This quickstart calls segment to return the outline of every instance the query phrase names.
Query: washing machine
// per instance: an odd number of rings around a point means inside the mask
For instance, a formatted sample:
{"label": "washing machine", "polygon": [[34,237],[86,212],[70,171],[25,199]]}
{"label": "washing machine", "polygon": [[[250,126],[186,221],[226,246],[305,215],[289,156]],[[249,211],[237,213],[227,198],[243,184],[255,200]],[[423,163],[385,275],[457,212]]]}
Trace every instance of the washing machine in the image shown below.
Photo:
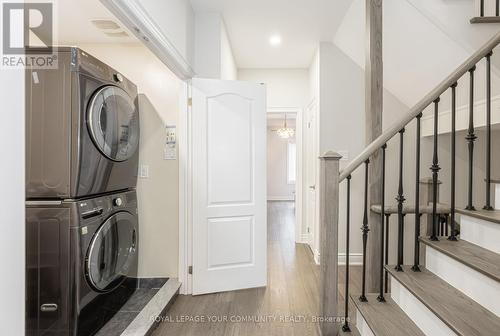
{"label": "washing machine", "polygon": [[140,136],[138,103],[136,86],[119,72],[78,48],[56,48],[58,67],[54,69],[30,69],[26,71],[26,195],[27,199],[45,199],[49,198],[64,199],[85,197],[120,190],[135,188],[137,180],[139,136]]}
{"label": "washing machine", "polygon": [[28,201],[26,208],[27,271],[26,278],[27,297],[26,304],[26,335],[75,336],[93,336],[120,308],[134,292],[138,285],[137,272],[139,235],[137,213],[137,201],[135,191],[129,191],[75,201]]}

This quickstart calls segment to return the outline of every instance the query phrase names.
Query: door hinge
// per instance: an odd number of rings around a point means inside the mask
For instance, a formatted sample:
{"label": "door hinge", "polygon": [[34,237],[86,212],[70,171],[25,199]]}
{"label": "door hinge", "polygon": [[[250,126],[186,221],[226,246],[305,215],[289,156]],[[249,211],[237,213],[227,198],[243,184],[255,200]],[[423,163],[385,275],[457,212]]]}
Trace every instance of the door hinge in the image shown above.
{"label": "door hinge", "polygon": [[188,107],[192,107],[192,98],[190,98],[192,97],[188,98]]}
{"label": "door hinge", "polygon": [[193,266],[189,266],[188,269],[188,274],[191,274],[192,276],[193,272]]}

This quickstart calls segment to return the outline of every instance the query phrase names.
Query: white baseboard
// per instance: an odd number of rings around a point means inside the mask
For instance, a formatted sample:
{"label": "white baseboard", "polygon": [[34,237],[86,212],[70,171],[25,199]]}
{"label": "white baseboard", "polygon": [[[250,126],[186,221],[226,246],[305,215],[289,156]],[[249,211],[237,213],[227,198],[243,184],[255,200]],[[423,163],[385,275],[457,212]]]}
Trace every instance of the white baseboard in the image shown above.
{"label": "white baseboard", "polygon": [[[351,266],[355,266],[362,265],[362,254],[360,253],[351,253],[349,259],[349,265]],[[339,253],[338,256],[338,265],[345,265],[346,263],[346,254],[344,253]],[[320,252],[317,250],[313,250],[313,254],[315,263],[318,265],[320,264]]]}
{"label": "white baseboard", "polygon": [[270,201],[295,201],[295,200],[294,196],[267,196],[267,200]]}
{"label": "white baseboard", "polygon": [[307,233],[300,235],[300,242],[297,243],[300,243],[305,244],[309,244],[311,239],[311,235]]}
{"label": "white baseboard", "polygon": [[[474,124],[476,129],[486,125],[486,99],[475,100],[474,105],[475,113]],[[456,107],[456,130],[460,131],[468,129],[469,108],[469,103]],[[439,126],[438,134],[447,134],[451,132],[451,109],[449,109],[438,113]],[[429,113],[422,117],[422,129],[421,131],[422,137],[433,136],[433,114]],[[492,111],[497,111],[500,107],[500,94],[491,98],[491,107]],[[492,114],[492,125],[499,124],[500,122],[500,115],[496,114]]]}
{"label": "white baseboard", "polygon": [[316,265],[320,265],[320,253],[316,248],[313,252],[314,262],[315,260]]}
{"label": "white baseboard", "polygon": [[[362,265],[363,257],[362,253],[350,253],[349,256],[349,265]],[[346,254],[344,253],[339,253],[338,256],[338,264],[341,265],[345,265],[346,263]]]}

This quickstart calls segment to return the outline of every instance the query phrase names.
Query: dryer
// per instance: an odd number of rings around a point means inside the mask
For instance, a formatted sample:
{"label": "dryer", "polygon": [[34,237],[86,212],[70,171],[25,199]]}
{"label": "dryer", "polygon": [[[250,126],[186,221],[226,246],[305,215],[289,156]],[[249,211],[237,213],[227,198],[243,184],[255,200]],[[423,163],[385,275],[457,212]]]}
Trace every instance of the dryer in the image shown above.
{"label": "dryer", "polygon": [[44,199],[53,198],[62,199],[77,198],[114,191],[135,188],[137,180],[139,137],[140,133],[136,86],[117,71],[78,48],[57,48],[58,69],[35,69],[26,71],[26,198],[31,199]]}
{"label": "dryer", "polygon": [[137,215],[137,201],[135,191],[125,192],[76,201],[28,201],[26,209],[27,268],[26,279],[27,296],[26,305],[26,336],[42,335],[87,336],[95,334],[120,308],[137,289],[138,245],[139,233]]}

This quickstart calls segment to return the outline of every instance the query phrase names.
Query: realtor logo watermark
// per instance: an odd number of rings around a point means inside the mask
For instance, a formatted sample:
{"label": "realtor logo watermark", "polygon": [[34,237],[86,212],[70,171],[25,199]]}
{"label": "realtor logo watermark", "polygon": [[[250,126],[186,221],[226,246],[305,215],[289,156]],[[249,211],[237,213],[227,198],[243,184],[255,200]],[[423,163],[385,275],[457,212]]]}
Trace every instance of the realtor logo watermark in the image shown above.
{"label": "realtor logo watermark", "polygon": [[53,45],[55,28],[54,25],[54,3],[50,1],[22,3],[3,0],[2,3],[2,55],[1,68],[6,68],[53,69],[57,68],[57,56],[54,52]]}

